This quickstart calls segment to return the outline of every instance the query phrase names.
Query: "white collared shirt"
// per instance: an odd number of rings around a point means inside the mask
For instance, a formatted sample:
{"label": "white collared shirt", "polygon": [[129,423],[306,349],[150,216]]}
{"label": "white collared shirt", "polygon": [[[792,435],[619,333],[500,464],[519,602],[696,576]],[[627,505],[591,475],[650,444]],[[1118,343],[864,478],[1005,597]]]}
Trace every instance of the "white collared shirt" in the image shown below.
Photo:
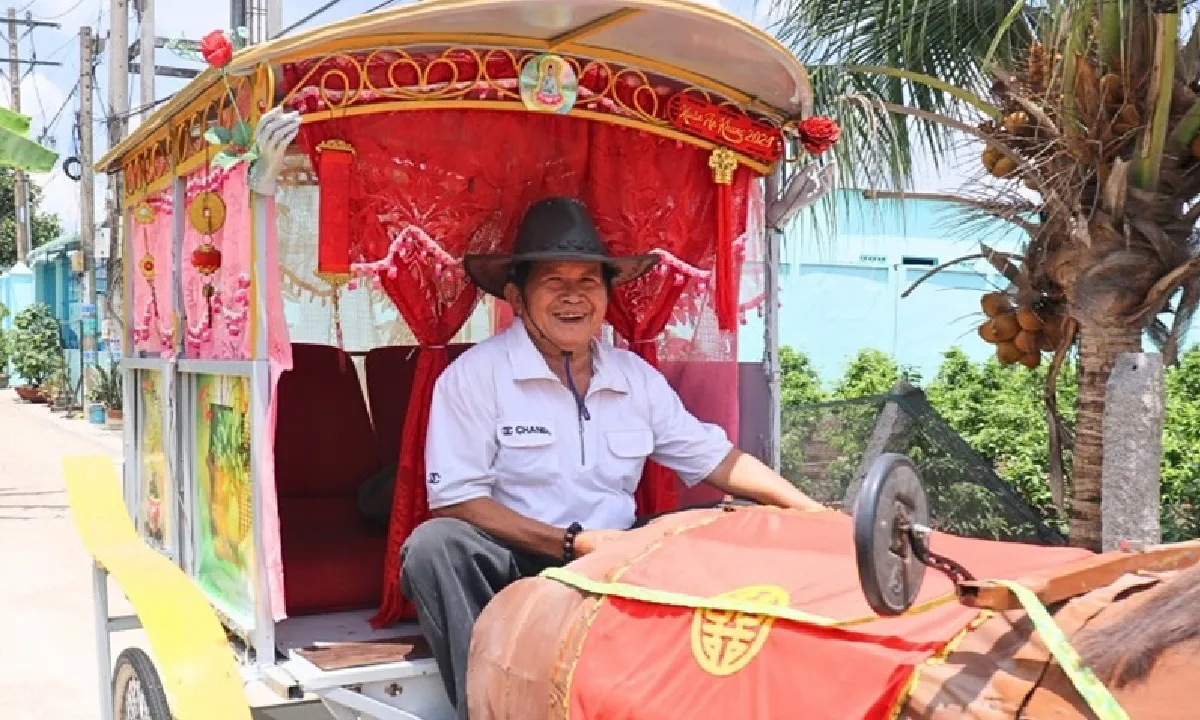
{"label": "white collared shirt", "polygon": [[508,330],[468,349],[443,372],[434,387],[426,445],[426,483],[429,507],[436,509],[478,498],[490,498],[520,514],[560,528],[577,521],[586,529],[626,529],[636,520],[634,495],[647,457],[676,472],[689,487],[707,478],[733,446],[721,427],[701,422],[688,412],[661,373],[633,353],[596,343],[594,374],[585,399],[590,420],[581,419],[573,393],[555,376],[518,318]]}

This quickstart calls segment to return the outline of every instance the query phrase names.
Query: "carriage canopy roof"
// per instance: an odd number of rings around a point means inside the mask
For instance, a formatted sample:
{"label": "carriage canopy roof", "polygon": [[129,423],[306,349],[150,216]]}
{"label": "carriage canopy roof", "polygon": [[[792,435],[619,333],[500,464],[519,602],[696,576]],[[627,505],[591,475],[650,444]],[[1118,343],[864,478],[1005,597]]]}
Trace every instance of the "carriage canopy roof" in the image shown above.
{"label": "carriage canopy roof", "polygon": [[[689,0],[427,0],[408,6],[356,16],[306,32],[276,39],[241,50],[227,68],[232,73],[250,73],[261,67],[376,45],[429,45],[465,41],[477,46],[551,51],[616,61],[714,90],[750,109],[785,119],[801,118],[811,110],[811,89],[805,69],[785,47],[758,28],[721,9]],[[96,166],[101,173],[118,169],[124,156],[221,81],[218,72],[209,68],[158,110],[129,137],[106,154]]]}

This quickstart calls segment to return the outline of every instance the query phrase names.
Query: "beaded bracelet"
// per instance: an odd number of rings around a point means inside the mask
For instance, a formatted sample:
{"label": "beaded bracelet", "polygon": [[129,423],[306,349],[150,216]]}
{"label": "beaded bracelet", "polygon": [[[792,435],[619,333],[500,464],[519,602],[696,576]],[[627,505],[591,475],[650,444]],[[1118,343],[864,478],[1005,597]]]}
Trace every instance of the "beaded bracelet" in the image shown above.
{"label": "beaded bracelet", "polygon": [[575,552],[574,543],[577,536],[583,529],[579,522],[573,522],[565,531],[563,546],[563,557],[564,561],[569,562],[575,559]]}

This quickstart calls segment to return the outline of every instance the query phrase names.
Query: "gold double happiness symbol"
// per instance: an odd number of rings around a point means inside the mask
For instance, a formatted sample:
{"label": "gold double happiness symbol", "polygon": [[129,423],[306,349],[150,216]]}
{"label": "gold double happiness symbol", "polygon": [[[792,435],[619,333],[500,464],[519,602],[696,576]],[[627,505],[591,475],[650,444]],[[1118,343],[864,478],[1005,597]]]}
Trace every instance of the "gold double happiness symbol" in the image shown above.
{"label": "gold double happiness symbol", "polygon": [[[732,675],[747,666],[763,647],[774,621],[773,617],[727,610],[699,608],[694,611],[691,633],[692,651],[699,666],[708,673],[719,676]],[[786,590],[778,586],[758,585],[738,589],[722,594],[717,598],[741,601],[761,605],[788,605],[790,597]]]}

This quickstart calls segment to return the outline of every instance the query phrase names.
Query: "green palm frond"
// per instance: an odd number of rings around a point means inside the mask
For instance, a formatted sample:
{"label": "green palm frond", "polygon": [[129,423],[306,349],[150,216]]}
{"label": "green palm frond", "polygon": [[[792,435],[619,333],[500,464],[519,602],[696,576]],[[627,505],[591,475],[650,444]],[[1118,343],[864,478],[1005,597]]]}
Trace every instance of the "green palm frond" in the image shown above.
{"label": "green palm frond", "polygon": [[[887,113],[879,103],[905,106],[955,119],[966,119],[966,111],[981,112],[972,101],[964,102],[963,93],[975,97],[985,95],[991,83],[982,63],[985,56],[1006,65],[1036,38],[1037,22],[1047,11],[1029,6],[1015,7],[1012,0],[869,0],[830,3],[819,0],[769,0],[773,17],[780,18],[767,27],[810,68],[817,112],[835,116],[845,131],[836,151],[840,167],[854,169],[843,183],[876,188],[904,189],[909,184],[913,169],[911,157],[923,151],[937,167],[951,153],[954,133],[942,123]],[[936,83],[913,81],[917,74],[936,79]],[[894,68],[903,72],[880,72],[879,68]]]}

